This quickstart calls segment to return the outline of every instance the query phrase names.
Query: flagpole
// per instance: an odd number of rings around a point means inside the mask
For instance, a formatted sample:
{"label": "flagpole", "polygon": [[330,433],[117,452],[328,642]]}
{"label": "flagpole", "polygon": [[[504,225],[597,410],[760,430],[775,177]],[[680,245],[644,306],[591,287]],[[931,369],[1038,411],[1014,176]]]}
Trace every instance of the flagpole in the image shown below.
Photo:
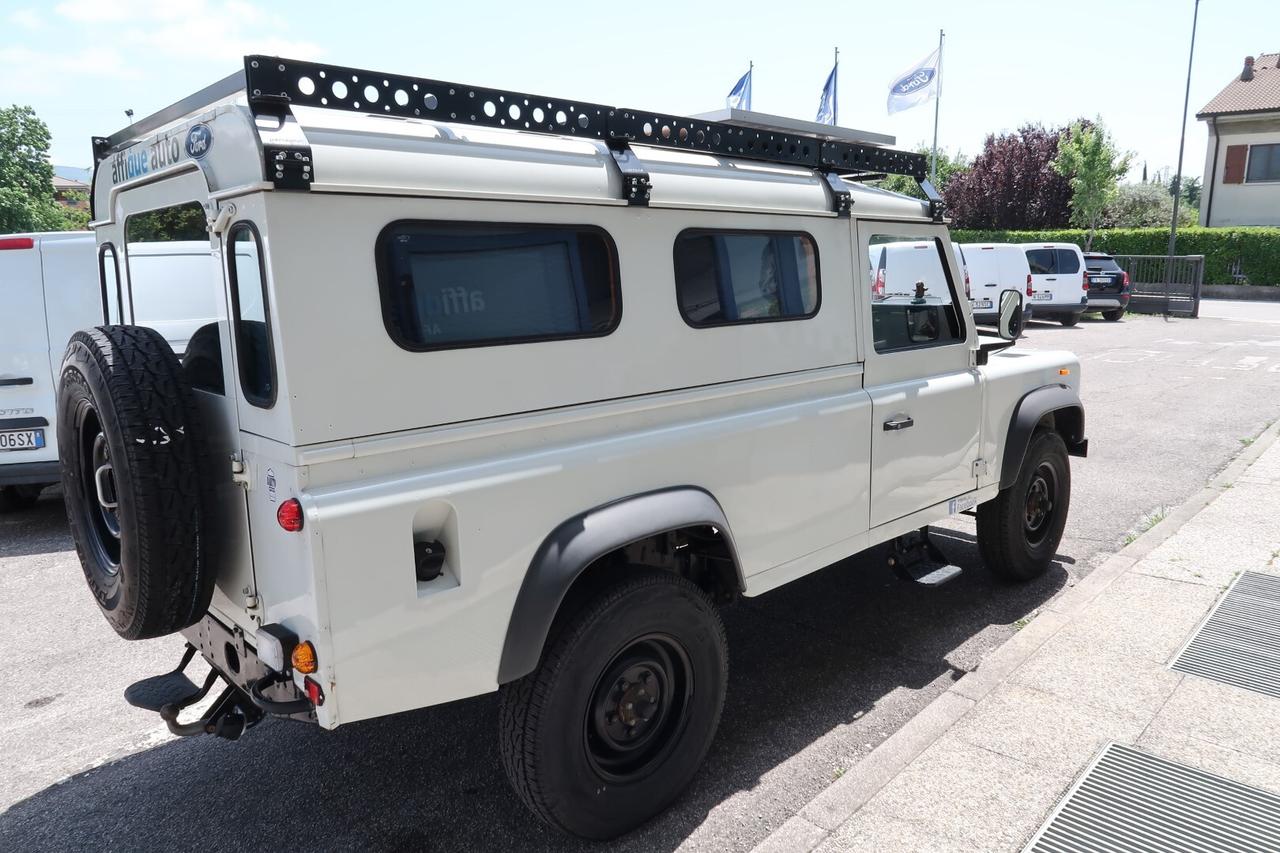
{"label": "flagpole", "polygon": [[941,88],[941,72],[944,31],[940,28],[937,68],[938,72],[937,91],[935,98],[935,120],[933,144],[931,156],[931,183],[937,186],[937,143]]}
{"label": "flagpole", "polygon": [[834,49],[833,73],[837,76],[833,86],[832,99],[832,126],[838,125],[838,65],[839,49],[837,45]]}

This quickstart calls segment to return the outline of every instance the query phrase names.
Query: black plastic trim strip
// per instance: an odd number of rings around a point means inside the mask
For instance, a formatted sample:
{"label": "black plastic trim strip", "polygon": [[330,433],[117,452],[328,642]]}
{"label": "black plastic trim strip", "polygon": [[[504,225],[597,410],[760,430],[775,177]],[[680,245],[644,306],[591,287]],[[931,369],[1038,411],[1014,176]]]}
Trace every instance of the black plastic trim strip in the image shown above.
{"label": "black plastic trim strip", "polygon": [[11,430],[38,427],[47,427],[49,424],[47,418],[37,416],[34,417],[0,419],[0,430]]}
{"label": "black plastic trim strip", "polygon": [[0,387],[27,386],[32,385],[34,381],[32,377],[16,377],[12,378],[0,379]]}

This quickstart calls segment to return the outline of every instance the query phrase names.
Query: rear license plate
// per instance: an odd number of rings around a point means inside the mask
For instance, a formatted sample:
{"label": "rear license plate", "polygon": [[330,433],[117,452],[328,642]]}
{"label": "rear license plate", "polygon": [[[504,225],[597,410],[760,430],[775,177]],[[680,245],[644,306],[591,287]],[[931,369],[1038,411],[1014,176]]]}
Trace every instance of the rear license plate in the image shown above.
{"label": "rear license plate", "polygon": [[1111,283],[1111,276],[1094,276],[1090,278],[1090,282],[1096,284],[1107,284]]}
{"label": "rear license plate", "polygon": [[992,300],[988,299],[978,299],[971,302],[973,310],[990,310],[992,307]]}
{"label": "rear license plate", "polygon": [[27,450],[39,449],[45,447],[44,429],[35,430],[9,431],[0,432],[0,451]]}
{"label": "rear license plate", "polygon": [[1033,296],[1033,301],[1048,301],[1052,299],[1052,293],[1048,291],[1036,291]]}

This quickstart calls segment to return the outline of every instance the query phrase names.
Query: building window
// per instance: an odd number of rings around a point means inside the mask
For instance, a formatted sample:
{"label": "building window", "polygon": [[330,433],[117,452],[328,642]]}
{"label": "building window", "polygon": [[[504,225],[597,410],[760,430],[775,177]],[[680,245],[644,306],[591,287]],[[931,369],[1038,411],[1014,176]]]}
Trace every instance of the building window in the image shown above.
{"label": "building window", "polygon": [[596,227],[466,223],[396,222],[386,228],[379,237],[377,253],[384,320],[389,333],[399,346],[416,351],[532,342],[608,335],[617,327],[622,313],[616,250],[609,234]]}
{"label": "building window", "polygon": [[691,230],[678,235],[674,249],[674,269],[679,308],[684,319],[691,326],[704,327],[806,318],[816,315],[820,300],[817,247],[808,234],[759,232],[714,232]]}
{"label": "building window", "polygon": [[1280,181],[1280,144],[1250,145],[1246,178],[1246,182],[1263,182]]}

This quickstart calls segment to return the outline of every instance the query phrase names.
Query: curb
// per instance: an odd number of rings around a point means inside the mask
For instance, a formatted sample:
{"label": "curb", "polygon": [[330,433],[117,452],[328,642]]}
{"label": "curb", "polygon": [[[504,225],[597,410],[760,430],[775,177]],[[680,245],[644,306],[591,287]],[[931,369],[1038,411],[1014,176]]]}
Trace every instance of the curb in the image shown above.
{"label": "curb", "polygon": [[1028,625],[983,659],[977,668],[960,679],[810,801],[754,848],[752,853],[789,853],[813,850],[976,705],[1007,678],[1121,575],[1170,537],[1242,475],[1280,437],[1280,419],[1270,425],[1206,485],[1155,526],[1147,530],[1037,612]]}

